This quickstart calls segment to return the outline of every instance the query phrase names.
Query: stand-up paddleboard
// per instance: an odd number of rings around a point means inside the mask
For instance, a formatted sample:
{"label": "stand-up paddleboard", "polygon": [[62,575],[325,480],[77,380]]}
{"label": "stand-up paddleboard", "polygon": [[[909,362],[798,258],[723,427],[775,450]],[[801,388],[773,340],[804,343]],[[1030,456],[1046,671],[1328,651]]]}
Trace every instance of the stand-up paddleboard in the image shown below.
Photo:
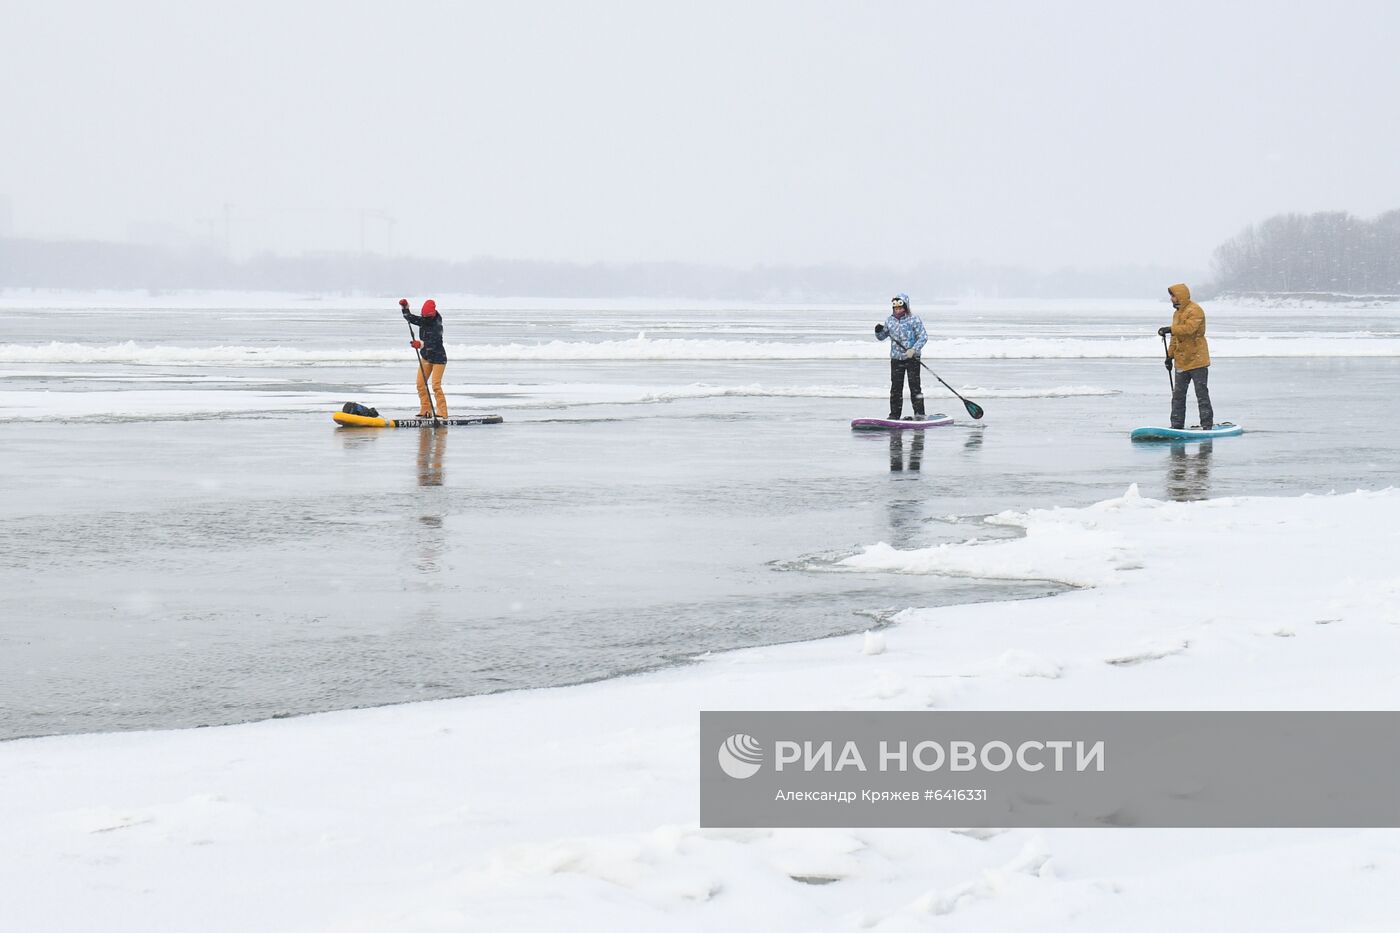
{"label": "stand-up paddleboard", "polygon": [[390,428],[423,428],[493,424],[503,423],[503,417],[495,414],[475,416],[468,418],[452,418],[448,419],[418,418],[387,419],[380,417],[370,417],[342,412],[335,412],[331,415],[336,423],[345,427]]}
{"label": "stand-up paddleboard", "polygon": [[950,425],[954,422],[952,417],[942,413],[937,413],[919,420],[904,420],[865,418],[852,419],[851,426],[852,430],[861,431],[878,431],[923,429]]}
{"label": "stand-up paddleboard", "polygon": [[1241,435],[1244,431],[1241,426],[1225,421],[1209,430],[1191,429],[1178,429],[1167,427],[1141,427],[1133,430],[1130,437],[1134,441],[1182,441],[1201,440]]}

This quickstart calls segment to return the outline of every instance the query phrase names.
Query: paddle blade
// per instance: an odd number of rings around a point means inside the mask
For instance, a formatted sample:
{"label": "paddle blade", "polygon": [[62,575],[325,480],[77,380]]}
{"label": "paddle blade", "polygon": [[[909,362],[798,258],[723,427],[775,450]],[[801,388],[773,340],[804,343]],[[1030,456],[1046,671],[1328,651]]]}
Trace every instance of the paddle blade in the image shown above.
{"label": "paddle blade", "polygon": [[973,419],[978,420],[982,419],[985,413],[982,407],[976,403],[965,399],[963,399],[967,412]]}

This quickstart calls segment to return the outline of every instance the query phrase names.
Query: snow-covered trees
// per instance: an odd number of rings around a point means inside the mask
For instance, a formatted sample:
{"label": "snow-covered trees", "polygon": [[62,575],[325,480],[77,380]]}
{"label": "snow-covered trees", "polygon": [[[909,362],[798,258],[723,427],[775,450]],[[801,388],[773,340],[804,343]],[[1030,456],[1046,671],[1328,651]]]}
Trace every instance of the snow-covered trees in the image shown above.
{"label": "snow-covered trees", "polygon": [[1250,227],[1217,248],[1214,255],[1215,283],[1220,290],[1231,292],[1323,292],[1359,295],[1400,295],[1400,210],[1393,210],[1368,221],[1343,212],[1277,215]]}

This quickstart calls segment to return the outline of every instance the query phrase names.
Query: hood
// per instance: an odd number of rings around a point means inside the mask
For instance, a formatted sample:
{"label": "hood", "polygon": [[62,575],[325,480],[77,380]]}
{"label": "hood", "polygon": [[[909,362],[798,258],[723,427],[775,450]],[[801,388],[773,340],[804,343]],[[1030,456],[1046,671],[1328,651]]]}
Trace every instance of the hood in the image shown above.
{"label": "hood", "polygon": [[1190,301],[1191,297],[1189,288],[1186,284],[1178,283],[1168,287],[1169,294],[1172,298],[1174,303],[1178,305],[1183,305]]}

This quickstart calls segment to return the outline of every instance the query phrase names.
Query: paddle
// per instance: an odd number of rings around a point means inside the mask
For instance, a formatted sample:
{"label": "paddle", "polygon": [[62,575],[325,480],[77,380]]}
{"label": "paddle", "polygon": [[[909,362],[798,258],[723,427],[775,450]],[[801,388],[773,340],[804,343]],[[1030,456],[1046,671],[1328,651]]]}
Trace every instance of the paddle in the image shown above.
{"label": "paddle", "polygon": [[1163,343],[1164,349],[1166,367],[1169,381],[1169,388],[1174,392],[1174,384],[1172,376],[1172,362],[1169,348],[1168,347],[1166,334],[1159,333]]}
{"label": "paddle", "polygon": [[[920,359],[916,358],[920,365],[963,402],[969,415],[975,420],[979,420],[984,417],[985,411],[980,405],[965,398],[940,377]],[[907,352],[907,348],[891,333],[890,338],[894,345]]]}
{"label": "paddle", "polygon": [[[437,417],[433,401],[427,373],[420,353],[414,348],[415,355],[423,382],[425,395],[427,396],[432,417],[436,421]],[[419,341],[411,322],[405,321],[410,331],[411,344]],[[407,312],[410,308],[407,299],[400,299],[399,305],[403,311]]]}

